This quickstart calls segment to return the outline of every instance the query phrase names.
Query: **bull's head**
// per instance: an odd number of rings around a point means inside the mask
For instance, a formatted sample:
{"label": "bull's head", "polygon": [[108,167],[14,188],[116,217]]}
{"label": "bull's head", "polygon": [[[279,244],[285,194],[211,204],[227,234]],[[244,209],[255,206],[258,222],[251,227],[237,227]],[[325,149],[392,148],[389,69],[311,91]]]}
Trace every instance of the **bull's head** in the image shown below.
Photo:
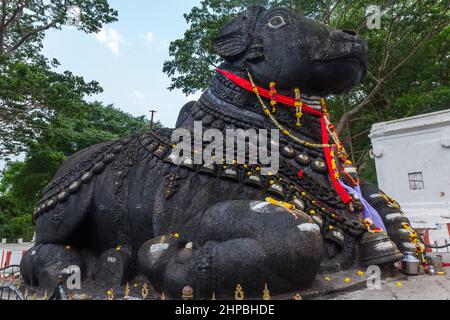
{"label": "bull's head", "polygon": [[247,68],[259,82],[264,83],[275,81],[279,89],[289,90],[293,88],[299,88],[307,94],[325,96],[331,94],[339,94],[351,89],[361,81],[367,70],[367,46],[364,40],[354,32],[346,30],[338,30],[295,13],[291,9],[277,8],[268,10],[260,6],[250,8],[244,13],[223,27],[219,37],[213,40],[213,49],[224,59],[228,65],[240,68]]}

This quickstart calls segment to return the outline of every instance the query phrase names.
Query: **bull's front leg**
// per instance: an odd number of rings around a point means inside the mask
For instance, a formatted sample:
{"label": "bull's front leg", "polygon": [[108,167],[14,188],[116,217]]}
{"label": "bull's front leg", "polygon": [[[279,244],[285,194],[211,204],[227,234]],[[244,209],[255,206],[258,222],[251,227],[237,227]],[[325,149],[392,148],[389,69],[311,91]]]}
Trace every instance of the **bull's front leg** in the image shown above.
{"label": "bull's front leg", "polygon": [[291,292],[311,285],[319,269],[322,255],[322,239],[319,227],[306,215],[298,211],[289,210],[266,202],[242,200],[243,201],[228,201],[216,204],[198,215],[180,235],[172,235],[151,240],[144,244],[138,252],[140,269],[159,290],[179,298],[184,287],[191,286],[194,290],[196,299],[210,299],[213,293],[219,298],[231,298],[238,283],[243,287],[247,297],[260,297],[266,283],[273,294]]}
{"label": "bull's front leg", "polygon": [[416,232],[410,227],[410,222],[397,203],[392,199],[391,199],[376,186],[363,181],[361,182],[361,190],[364,197],[377,211],[380,215],[387,230],[389,236],[401,252],[424,252],[425,248],[421,240],[418,237],[415,244],[414,242],[414,237],[416,236]]}

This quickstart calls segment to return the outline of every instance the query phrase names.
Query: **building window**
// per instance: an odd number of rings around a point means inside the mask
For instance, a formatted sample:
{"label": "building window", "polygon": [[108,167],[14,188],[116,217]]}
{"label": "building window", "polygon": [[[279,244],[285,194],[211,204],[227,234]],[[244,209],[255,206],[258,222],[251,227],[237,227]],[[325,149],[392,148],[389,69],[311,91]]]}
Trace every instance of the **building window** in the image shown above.
{"label": "building window", "polygon": [[408,174],[409,178],[409,184],[410,190],[422,190],[424,189],[424,185],[423,176],[422,172],[413,172],[415,173],[410,173]]}

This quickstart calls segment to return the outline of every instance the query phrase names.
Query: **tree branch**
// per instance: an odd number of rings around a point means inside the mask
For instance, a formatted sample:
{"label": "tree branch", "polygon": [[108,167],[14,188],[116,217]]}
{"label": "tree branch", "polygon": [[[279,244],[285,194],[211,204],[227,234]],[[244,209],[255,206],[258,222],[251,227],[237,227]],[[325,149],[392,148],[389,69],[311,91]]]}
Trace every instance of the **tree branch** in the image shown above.
{"label": "tree branch", "polygon": [[343,7],[339,16],[336,20],[336,25],[335,23],[336,28],[340,29],[340,24],[343,19],[350,10],[350,8],[354,6],[359,4],[360,0],[352,0],[354,1],[349,1],[349,3]]}
{"label": "tree branch", "polygon": [[[358,168],[359,170],[360,166],[360,165],[362,161],[366,156],[367,154],[370,150],[366,150],[363,152],[362,153],[360,157],[355,164]],[[358,173],[360,173],[359,171]]]}
{"label": "tree branch", "polygon": [[331,16],[338,6],[340,4],[341,0],[337,0],[335,4],[331,9],[327,10],[327,11],[324,16],[323,16],[321,20],[325,23],[329,22],[329,20]]}
{"label": "tree branch", "polygon": [[3,51],[4,37],[5,31],[5,27],[7,11],[7,0],[2,0],[2,14],[0,22],[0,53],[4,52]]}
{"label": "tree branch", "polygon": [[11,24],[12,25],[20,19],[23,13],[24,8],[29,4],[29,0],[19,0],[16,7],[11,16],[8,20],[7,17],[7,8],[6,6],[7,0],[3,0],[3,6],[2,23],[0,29],[0,53],[3,53],[5,44],[4,43],[5,36],[8,28]]}
{"label": "tree branch", "polygon": [[7,1],[9,0],[2,0],[2,16],[0,22],[0,32],[3,32],[3,29],[6,21],[7,11]]}
{"label": "tree branch", "polygon": [[352,109],[344,114],[341,118],[338,124],[337,129],[338,134],[341,134],[346,124],[352,116],[353,116],[362,110],[365,106],[369,104],[373,98],[378,92],[381,87],[382,83],[380,80],[375,87],[374,87],[370,93],[362,102]]}
{"label": "tree branch", "polygon": [[381,75],[384,71],[389,58],[389,44],[392,34],[394,22],[395,21],[394,16],[394,4],[392,4],[391,11],[391,19],[387,36],[384,43],[384,47],[383,58],[379,68],[379,75]]}
{"label": "tree branch", "polygon": [[407,56],[394,67],[393,67],[391,71],[384,76],[383,75],[383,80],[386,80],[408,61],[411,57],[415,55],[417,51],[425,45],[433,36],[442,31],[442,29],[438,28],[436,28],[429,32],[428,34],[423,40],[413,47],[413,48]]}
{"label": "tree branch", "polygon": [[25,7],[29,4],[29,0],[19,0],[19,1],[16,8],[9,19],[6,21],[4,26],[5,30],[11,25],[19,19],[20,19],[21,16]]}
{"label": "tree branch", "polygon": [[359,112],[370,103],[375,96],[379,91],[383,84],[400,68],[414,56],[420,48],[421,48],[435,35],[442,31],[445,26],[443,25],[441,26],[435,26],[418,44],[414,45],[407,56],[403,59],[385,75],[383,77],[379,78],[377,83],[368,96],[359,104],[354,108],[342,116],[337,127],[338,135],[342,132],[345,127],[346,123],[350,120],[350,118]]}
{"label": "tree branch", "polygon": [[53,21],[48,24],[40,27],[35,28],[31,31],[22,36],[20,40],[6,51],[6,55],[9,56],[11,55],[18,49],[28,40],[34,35],[38,33],[49,29],[55,26],[57,21]]}

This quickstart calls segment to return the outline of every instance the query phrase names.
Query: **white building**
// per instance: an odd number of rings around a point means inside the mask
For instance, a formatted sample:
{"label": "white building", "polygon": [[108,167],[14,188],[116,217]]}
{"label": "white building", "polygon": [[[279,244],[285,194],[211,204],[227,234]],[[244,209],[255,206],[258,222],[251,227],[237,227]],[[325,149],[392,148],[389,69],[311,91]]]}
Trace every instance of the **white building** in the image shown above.
{"label": "white building", "polygon": [[450,229],[450,187],[450,109],[443,111],[373,125],[370,136],[373,148],[373,154],[376,164],[379,188],[398,201],[415,228]]}

